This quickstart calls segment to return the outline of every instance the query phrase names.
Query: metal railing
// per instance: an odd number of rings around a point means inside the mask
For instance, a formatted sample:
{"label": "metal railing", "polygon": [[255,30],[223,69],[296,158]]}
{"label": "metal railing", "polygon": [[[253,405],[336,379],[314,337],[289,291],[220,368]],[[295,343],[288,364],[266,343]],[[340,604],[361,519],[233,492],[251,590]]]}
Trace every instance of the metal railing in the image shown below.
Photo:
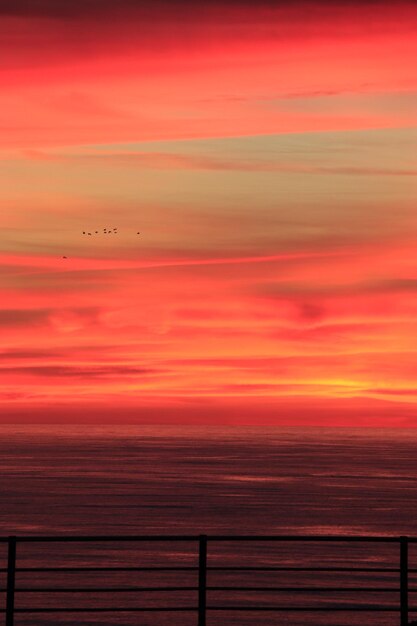
{"label": "metal railing", "polygon": [[[314,612],[318,611],[389,612],[398,614],[400,626],[409,626],[409,613],[417,610],[409,607],[409,594],[417,590],[409,587],[409,573],[417,573],[417,569],[408,568],[409,543],[417,544],[417,538],[408,537],[311,535],[277,536],[178,535],[172,536],[161,535],[139,536],[18,536],[0,537],[0,543],[7,543],[7,568],[0,568],[1,573],[6,574],[8,584],[1,591],[6,593],[6,608],[0,611],[5,615],[5,626],[13,626],[16,614],[79,613],[195,612],[198,626],[206,626],[207,613],[212,612],[236,611],[247,612]],[[398,544],[399,566],[387,568],[367,567],[336,567],[236,566],[207,566],[208,545],[219,542],[255,542],[318,542],[367,543]],[[113,542],[138,542],[142,543],[163,542],[189,542],[197,546],[198,566],[128,567],[17,567],[18,544],[82,543]],[[378,573],[398,574],[398,585],[391,587],[349,587],[229,586],[208,586],[207,581],[207,572],[275,572]],[[109,608],[103,607],[19,607],[15,602],[16,594],[40,592],[52,594],[56,593],[127,592],[156,592],[196,592],[198,600],[195,606],[125,606]],[[117,572],[121,573],[144,572],[194,572],[199,577],[197,586],[182,586],[92,587],[20,587],[16,585],[17,574],[58,573]],[[348,592],[399,593],[398,605],[356,605],[304,606],[268,605],[260,606],[207,604],[207,594],[214,591],[221,592],[245,592],[297,593]]]}

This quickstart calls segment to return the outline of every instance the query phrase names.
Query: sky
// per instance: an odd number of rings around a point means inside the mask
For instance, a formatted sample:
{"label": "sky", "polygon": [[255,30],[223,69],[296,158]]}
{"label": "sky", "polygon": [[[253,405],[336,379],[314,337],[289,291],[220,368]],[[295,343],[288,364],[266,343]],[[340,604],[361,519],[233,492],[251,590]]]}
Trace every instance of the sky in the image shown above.
{"label": "sky", "polygon": [[0,8],[0,421],[121,422],[354,426],[417,426],[417,217],[416,208],[417,72],[416,3],[371,1],[213,2],[2,0]]}

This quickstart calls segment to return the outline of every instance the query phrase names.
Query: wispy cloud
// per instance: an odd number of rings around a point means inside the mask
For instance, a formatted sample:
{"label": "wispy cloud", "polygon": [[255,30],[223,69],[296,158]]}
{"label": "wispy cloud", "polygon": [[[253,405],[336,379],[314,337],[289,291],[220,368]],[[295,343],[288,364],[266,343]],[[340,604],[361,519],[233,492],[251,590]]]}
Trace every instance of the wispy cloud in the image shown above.
{"label": "wispy cloud", "polygon": [[70,154],[32,150],[26,153],[28,157],[35,160],[84,162],[109,163],[123,166],[130,165],[142,169],[172,170],[233,171],[251,173],[264,172],[292,174],[355,176],[417,176],[417,168],[368,167],[351,165],[337,166],[315,165],[310,163],[269,161],[259,160],[225,159],[201,155],[194,156],[175,153],[138,152],[130,151],[122,152],[117,150],[104,152],[100,150],[96,151],[86,149],[77,154]]}
{"label": "wispy cloud", "polygon": [[160,374],[160,371],[147,368],[142,368],[130,366],[113,364],[100,366],[96,365],[86,366],[43,365],[23,366],[0,366],[0,372],[3,377],[10,376],[14,378],[20,376],[27,377],[27,376],[44,378],[77,379],[81,381],[88,380],[104,380],[113,379],[119,382],[120,378],[132,378],[136,379],[143,376],[156,374]]}
{"label": "wispy cloud", "polygon": [[0,327],[5,328],[10,327],[14,327],[38,326],[46,322],[50,313],[48,310],[14,309],[0,309]]}

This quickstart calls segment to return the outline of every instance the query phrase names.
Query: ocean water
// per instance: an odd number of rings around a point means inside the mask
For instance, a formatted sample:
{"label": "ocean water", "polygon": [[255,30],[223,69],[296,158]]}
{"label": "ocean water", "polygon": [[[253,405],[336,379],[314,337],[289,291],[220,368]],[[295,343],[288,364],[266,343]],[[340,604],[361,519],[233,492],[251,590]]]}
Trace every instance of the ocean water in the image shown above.
{"label": "ocean water", "polygon": [[[120,426],[4,426],[0,426],[0,535],[101,534],[318,534],[417,535],[417,430],[336,429],[294,429]],[[399,592],[365,592],[365,586],[398,588],[399,573],[321,574],[268,572],[209,572],[208,585],[261,587],[332,586],[354,587],[359,591],[318,593],[309,592],[209,591],[209,605],[239,605],[346,606],[353,602],[366,606],[398,606]],[[397,544],[293,544],[209,542],[208,566],[333,566],[398,568],[399,552]],[[18,563],[21,567],[51,566],[197,566],[197,544],[181,542],[177,544],[19,544]],[[45,607],[196,605],[196,592],[149,592],[91,593],[16,593],[16,608]],[[18,572],[17,587],[84,587],[196,586],[198,576],[194,571],[179,573],[43,574]],[[338,612],[329,614],[224,612],[212,611],[208,617],[208,626],[248,625],[368,625],[391,626],[399,624],[399,614]],[[195,612],[171,614],[17,614],[16,625],[47,626],[54,624],[78,625],[196,625]],[[417,549],[410,548],[410,567],[417,567]],[[0,556],[5,567],[7,553],[2,545]],[[417,593],[411,593],[411,604],[417,608]],[[5,585],[5,574],[1,574],[1,588]],[[416,575],[410,584],[417,588]]]}

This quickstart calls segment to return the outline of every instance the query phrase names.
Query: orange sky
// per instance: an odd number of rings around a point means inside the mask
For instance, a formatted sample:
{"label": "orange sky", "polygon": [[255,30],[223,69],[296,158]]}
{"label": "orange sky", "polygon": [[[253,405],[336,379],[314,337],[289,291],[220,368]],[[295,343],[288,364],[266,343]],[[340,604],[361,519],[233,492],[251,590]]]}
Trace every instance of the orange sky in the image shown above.
{"label": "orange sky", "polygon": [[[73,2],[6,0],[0,9],[1,110],[0,157],[0,420],[119,421],[355,425],[415,425],[417,403],[416,146],[417,106],[415,3],[355,2],[254,3],[231,1],[222,3],[152,2]],[[118,234],[103,234],[117,226]]]}

